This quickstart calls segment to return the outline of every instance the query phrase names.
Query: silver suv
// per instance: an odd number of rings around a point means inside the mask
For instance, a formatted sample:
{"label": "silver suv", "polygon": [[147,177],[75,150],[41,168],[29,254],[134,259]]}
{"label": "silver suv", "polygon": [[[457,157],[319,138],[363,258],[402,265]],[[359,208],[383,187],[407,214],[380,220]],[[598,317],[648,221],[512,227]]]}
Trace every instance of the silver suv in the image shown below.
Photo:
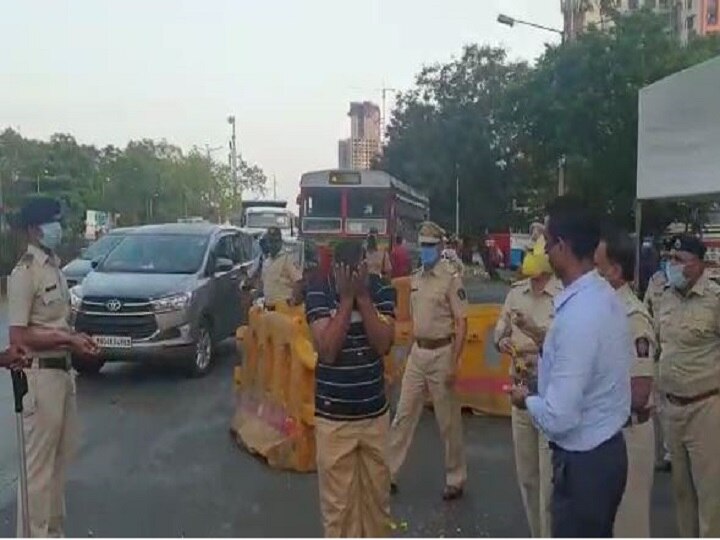
{"label": "silver suv", "polygon": [[156,358],[182,362],[193,376],[204,376],[212,366],[216,344],[234,334],[237,327],[245,323],[251,299],[245,283],[252,256],[252,238],[235,227],[203,223],[148,225],[134,229],[103,259],[93,261],[94,271],[90,272],[80,285],[71,289],[74,328],[93,336],[102,349],[101,360],[98,364],[75,360],[74,365],[80,373],[97,373],[106,361],[139,361]]}

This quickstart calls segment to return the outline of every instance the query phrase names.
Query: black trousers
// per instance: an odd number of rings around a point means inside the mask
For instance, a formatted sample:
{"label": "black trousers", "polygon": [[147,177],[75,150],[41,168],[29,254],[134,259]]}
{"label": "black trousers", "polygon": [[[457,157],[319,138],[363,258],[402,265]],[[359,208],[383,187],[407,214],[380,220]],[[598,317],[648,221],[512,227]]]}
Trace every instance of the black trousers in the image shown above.
{"label": "black trousers", "polygon": [[567,451],[552,443],[553,491],[551,508],[553,537],[613,537],[613,527],[617,511],[625,489],[628,465],[626,447],[621,431],[613,437],[590,451]]}

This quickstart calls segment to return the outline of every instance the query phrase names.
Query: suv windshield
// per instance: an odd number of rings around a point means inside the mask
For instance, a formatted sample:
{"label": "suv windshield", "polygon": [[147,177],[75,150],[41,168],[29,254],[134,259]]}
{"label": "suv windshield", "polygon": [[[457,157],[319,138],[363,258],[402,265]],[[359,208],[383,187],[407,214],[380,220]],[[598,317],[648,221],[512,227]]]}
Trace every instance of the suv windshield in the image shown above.
{"label": "suv windshield", "polygon": [[283,229],[290,228],[290,223],[288,215],[283,214],[268,212],[262,213],[247,213],[247,226],[254,228],[266,228],[274,226]]}
{"label": "suv windshield", "polygon": [[97,269],[102,272],[121,272],[171,274],[192,274],[198,271],[203,261],[209,237],[196,235],[148,235],[140,234],[127,236],[107,257]]}
{"label": "suv windshield", "polygon": [[90,245],[87,250],[79,257],[84,260],[94,260],[98,258],[103,257],[108,253],[116,246],[117,246],[124,237],[124,235],[117,234],[113,235],[106,235]]}

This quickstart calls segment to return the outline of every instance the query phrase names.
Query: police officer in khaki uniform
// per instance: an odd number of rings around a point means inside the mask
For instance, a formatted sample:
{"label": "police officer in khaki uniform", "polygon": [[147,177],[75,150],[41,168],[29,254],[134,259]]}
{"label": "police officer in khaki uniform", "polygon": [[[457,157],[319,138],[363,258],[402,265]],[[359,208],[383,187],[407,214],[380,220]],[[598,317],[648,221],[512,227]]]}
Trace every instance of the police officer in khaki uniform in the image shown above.
{"label": "police officer in khaki uniform", "polygon": [[366,248],[365,261],[367,266],[368,272],[386,278],[390,278],[392,273],[392,265],[387,251],[378,247],[377,239],[378,231],[374,227],[370,232],[366,240]]}
{"label": "police officer in khaki uniform", "polygon": [[[497,349],[512,356],[511,373],[515,384],[524,384],[536,392],[538,353],[546,332],[551,323],[554,309],[553,299],[562,289],[562,284],[555,278],[543,248],[543,253],[527,253],[523,265],[523,272],[529,279],[517,281],[509,292],[495,328],[494,339]],[[527,411],[512,407],[511,417],[517,477],[529,526],[533,537],[549,537],[551,533],[550,520],[551,516],[550,509],[552,490],[551,478],[552,474],[550,449],[547,441],[534,425]],[[531,327],[538,329],[527,334],[517,325],[519,321],[524,328]]]}
{"label": "police officer in khaki uniform", "polygon": [[[659,368],[659,359],[660,351],[658,346],[655,352],[655,360],[654,409],[657,420],[658,436],[656,451],[656,462],[655,469],[662,472],[667,472],[671,470],[671,465],[669,449],[667,443],[667,435],[668,429],[665,412],[666,406],[666,400],[665,395],[660,385]],[[657,332],[657,319],[659,304],[667,284],[666,266],[670,248],[669,241],[665,241],[661,254],[660,269],[650,277],[643,301],[646,308],[653,319],[654,326]]]}
{"label": "police officer in khaki uniform", "polygon": [[[96,356],[98,348],[88,336],[72,333],[68,321],[70,313],[69,293],[55,251],[61,241],[60,204],[53,199],[37,198],[28,202],[21,210],[20,225],[28,235],[28,248],[11,274],[8,285],[10,340],[11,346],[29,349],[31,364],[27,371],[28,392],[24,398],[24,422],[27,463],[28,499],[31,535],[35,537],[58,537],[63,535],[65,470],[76,440],[76,412],[74,380],[70,370],[69,352],[84,357]],[[20,534],[22,510],[18,502],[18,531]]]}
{"label": "police officer in khaki uniform", "polygon": [[628,235],[618,231],[610,231],[602,237],[595,254],[595,262],[598,273],[605,278],[616,291],[626,307],[634,349],[634,360],[630,371],[631,379],[631,414],[623,430],[628,456],[628,469],[625,491],[615,519],[614,537],[646,538],[650,536],[650,511],[653,480],[653,461],[651,457],[654,453],[655,442],[654,425],[652,421],[652,400],[654,372],[654,353],[656,349],[655,331],[649,314],[628,284],[634,280],[635,260],[635,245]]}
{"label": "police officer in khaki uniform", "polygon": [[461,279],[450,264],[440,259],[444,230],[434,223],[425,221],[419,231],[422,267],[411,276],[411,307],[414,343],[410,351],[403,377],[397,410],[391,427],[389,461],[391,476],[395,487],[398,473],[405,459],[424,405],[424,392],[429,390],[445,450],[446,485],[443,494],[444,500],[452,500],[462,496],[467,475],[462,433],[461,410],[455,396],[454,385],[467,330],[467,298]]}
{"label": "police officer in khaki uniform", "polygon": [[443,251],[441,255],[442,259],[447,260],[454,268],[457,274],[462,277],[464,273],[464,265],[457,251],[457,247],[458,243],[456,237],[451,237],[446,240],[448,246]]}
{"label": "police officer in khaki uniform", "polygon": [[284,301],[293,304],[299,303],[302,295],[302,272],[294,262],[291,253],[283,251],[283,243],[281,231],[276,227],[270,227],[266,234],[266,240],[268,253],[263,262],[262,271],[263,294],[266,307],[273,309],[276,303]]}
{"label": "police officer in khaki uniform", "polygon": [[661,352],[660,363],[661,386],[667,397],[668,440],[672,459],[672,478],[676,501],[679,534],[683,537],[720,537],[720,286],[710,279],[703,261],[706,249],[699,239],[691,236],[681,236],[673,239],[669,263],[667,267],[668,282],[659,305],[658,320]]}

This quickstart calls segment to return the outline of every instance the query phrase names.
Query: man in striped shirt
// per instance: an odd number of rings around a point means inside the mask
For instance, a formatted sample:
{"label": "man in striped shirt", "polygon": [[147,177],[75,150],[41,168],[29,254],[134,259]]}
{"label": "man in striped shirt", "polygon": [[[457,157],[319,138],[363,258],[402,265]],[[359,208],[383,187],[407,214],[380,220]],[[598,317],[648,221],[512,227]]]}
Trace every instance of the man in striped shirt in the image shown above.
{"label": "man in striped shirt", "polygon": [[334,255],[335,267],[333,274],[328,280],[309,286],[306,297],[306,314],[318,356],[316,369],[315,414],[316,447],[321,509],[325,535],[329,537],[385,537],[389,535],[390,513],[389,497],[390,476],[386,458],[389,427],[388,402],[385,393],[383,357],[391,348],[394,336],[395,291],[387,281],[376,275],[369,274],[362,260],[362,245],[358,242],[347,241],[336,246]]}

